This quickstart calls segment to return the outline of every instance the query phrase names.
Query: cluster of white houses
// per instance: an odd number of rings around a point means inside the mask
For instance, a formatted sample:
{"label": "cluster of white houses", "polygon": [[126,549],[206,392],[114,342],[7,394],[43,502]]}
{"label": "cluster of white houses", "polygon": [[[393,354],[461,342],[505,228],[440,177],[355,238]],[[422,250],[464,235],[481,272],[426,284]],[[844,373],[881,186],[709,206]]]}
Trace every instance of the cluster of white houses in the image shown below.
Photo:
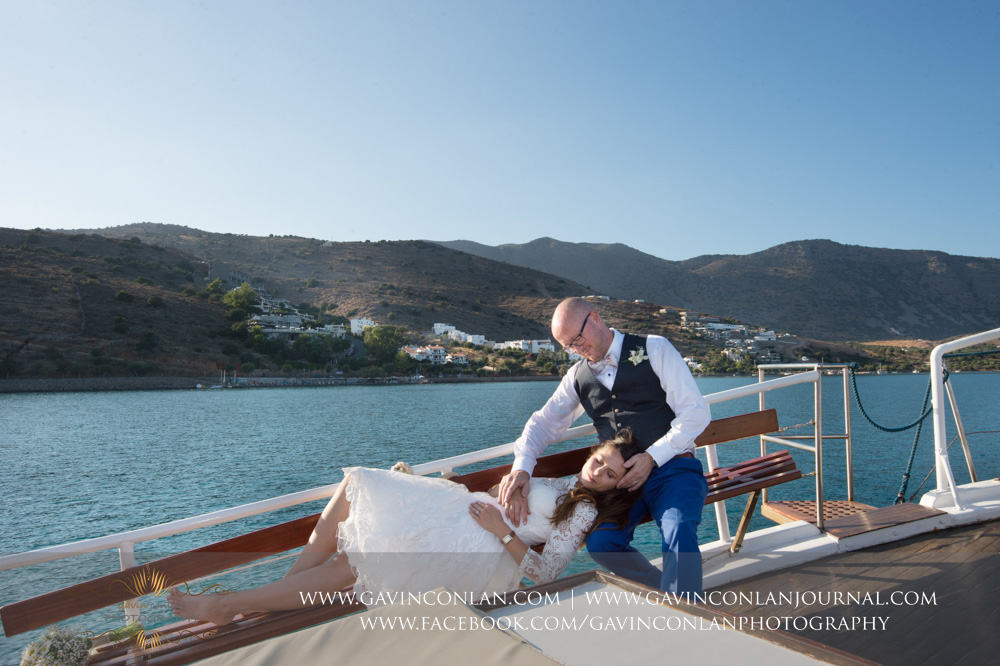
{"label": "cluster of white houses", "polygon": [[439,364],[454,363],[460,365],[468,365],[468,360],[465,354],[459,353],[448,354],[444,347],[437,345],[431,345],[420,347],[403,347],[402,350],[408,354],[411,358],[419,362],[428,362],[432,364]]}
{"label": "cluster of white houses", "polygon": [[286,301],[261,298],[260,306],[264,313],[250,317],[249,322],[259,326],[263,334],[269,337],[281,337],[293,339],[299,335],[307,334],[324,334],[342,337],[347,333],[344,325],[334,324],[328,324],[322,327],[310,327],[306,325],[316,322],[315,317],[309,314],[300,312],[293,306]]}
{"label": "cluster of white houses", "polygon": [[[482,335],[466,333],[457,329],[453,325],[442,323],[434,323],[433,328],[433,335],[440,337],[445,337],[451,341],[464,342],[483,346],[488,349],[500,350],[505,349],[516,349],[529,353],[536,354],[544,351],[555,352],[555,346],[550,339],[524,340],[511,340],[500,342],[488,340]],[[576,355],[570,354],[571,361],[581,357],[572,358]]]}
{"label": "cluster of white houses", "polygon": [[718,318],[700,316],[693,313],[681,311],[680,316],[681,326],[724,344],[723,354],[732,361],[737,363],[747,358],[752,358],[757,364],[776,363],[783,361],[783,356],[778,349],[778,345],[796,342],[795,338],[785,335],[779,336],[774,331],[740,324],[731,324],[721,323]]}
{"label": "cluster of white houses", "polygon": [[[442,323],[433,323],[432,332],[435,337],[441,337],[453,342],[463,342],[482,346],[489,349],[518,349],[530,353],[538,353],[542,351],[555,351],[554,346],[550,340],[524,340],[508,341],[500,343],[486,339],[484,335],[466,333],[457,329],[453,325]],[[469,364],[466,355],[460,352],[448,353],[446,349],[438,344],[420,347],[404,347],[403,351],[416,361],[437,364],[453,363],[461,365]]]}
{"label": "cluster of white houses", "polygon": [[[718,318],[703,316],[682,310],[679,314],[681,326],[723,344],[725,356],[736,363],[751,357],[757,364],[783,361],[779,346],[797,341],[793,337],[746,325],[722,323]],[[250,322],[258,325],[266,336],[292,339],[303,334],[325,334],[343,338],[347,332],[347,327],[333,323],[322,327],[310,327],[316,320],[314,316],[301,312],[287,300],[273,298],[262,286],[254,285],[262,314],[251,317]],[[433,335],[451,342],[464,342],[495,350],[514,349],[533,354],[556,351],[555,345],[548,339],[513,340],[495,342],[480,334],[468,334],[447,323],[433,323]],[[402,348],[415,361],[437,364],[453,363],[463,365],[469,363],[465,354],[458,352],[449,354],[444,346],[433,345]],[[349,331],[355,335],[362,335],[365,328],[379,325],[369,317],[350,318]],[[249,276],[233,273],[230,277],[230,283],[250,282]],[[575,362],[582,357],[570,352],[568,361]],[[685,358],[693,369],[698,369],[698,364],[689,358]],[[600,296],[592,298],[608,299]]]}
{"label": "cluster of white houses", "polygon": [[[286,300],[268,298],[258,293],[260,300],[259,306],[264,313],[250,317],[249,322],[260,326],[262,333],[269,337],[285,337],[291,339],[303,334],[323,334],[344,337],[348,328],[341,324],[328,324],[322,327],[308,327],[317,320],[313,315],[299,312],[297,308]],[[362,318],[350,319],[350,333],[358,335],[362,334],[365,327],[377,325],[372,319]]]}

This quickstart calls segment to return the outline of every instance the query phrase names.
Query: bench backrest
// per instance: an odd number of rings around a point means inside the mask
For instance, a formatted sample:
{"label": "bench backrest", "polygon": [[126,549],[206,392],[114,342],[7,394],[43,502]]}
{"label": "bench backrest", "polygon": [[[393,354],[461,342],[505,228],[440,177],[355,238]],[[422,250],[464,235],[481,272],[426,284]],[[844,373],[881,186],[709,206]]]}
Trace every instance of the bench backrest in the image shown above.
{"label": "bench backrest", "polygon": [[[774,432],[778,430],[778,422],[775,408],[711,421],[704,431],[695,441],[697,447],[723,443]],[[559,477],[568,476],[579,471],[590,454],[591,447],[585,447],[545,456],[539,459],[532,475],[536,477]],[[511,469],[513,465],[509,464],[455,477],[451,480],[464,484],[473,492],[487,490],[500,481]]]}

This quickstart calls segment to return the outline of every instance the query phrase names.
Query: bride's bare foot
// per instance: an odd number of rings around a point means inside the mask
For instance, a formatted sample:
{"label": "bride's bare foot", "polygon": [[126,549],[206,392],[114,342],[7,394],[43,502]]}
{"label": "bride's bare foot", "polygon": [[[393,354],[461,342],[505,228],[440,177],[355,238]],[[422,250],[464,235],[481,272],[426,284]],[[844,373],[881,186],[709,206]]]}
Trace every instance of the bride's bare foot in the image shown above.
{"label": "bride's bare foot", "polygon": [[176,588],[172,588],[167,597],[168,603],[175,614],[182,618],[209,621],[220,626],[231,623],[236,613],[226,610],[223,597],[216,594],[204,594],[196,596],[181,592]]}

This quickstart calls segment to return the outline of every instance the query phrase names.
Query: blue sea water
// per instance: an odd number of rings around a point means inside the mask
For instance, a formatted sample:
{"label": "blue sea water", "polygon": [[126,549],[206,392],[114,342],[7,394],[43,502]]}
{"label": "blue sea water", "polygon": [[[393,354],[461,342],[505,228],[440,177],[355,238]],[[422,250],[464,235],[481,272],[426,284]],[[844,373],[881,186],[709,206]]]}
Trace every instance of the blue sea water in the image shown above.
{"label": "blue sea water", "polygon": [[[291,388],[213,391],[108,392],[0,395],[0,554],[9,554],[134,529],[332,483],[342,478],[341,467],[357,465],[387,467],[401,460],[414,464],[515,440],[529,415],[553,392],[555,382],[489,384]],[[855,500],[883,506],[893,502],[910,450],[914,431],[890,435],[869,427],[853,405]],[[996,431],[1000,431],[1000,374],[968,373],[951,376],[967,430],[985,433],[969,436],[979,479],[1000,476],[1000,459]],[[117,570],[117,551],[107,551],[0,573],[0,604],[5,604]],[[859,391],[872,417],[890,427],[910,422],[918,415],[928,375],[859,376]],[[321,501],[135,546],[139,561],[150,560],[321,510]],[[812,387],[803,385],[768,397],[767,407],[777,407],[782,426],[808,422],[812,412]],[[846,498],[843,443],[828,439],[824,447],[825,498]],[[825,434],[843,432],[842,387],[838,376],[823,380]],[[231,587],[244,587],[274,579],[291,563],[287,560],[212,580]],[[928,426],[919,445],[909,492],[914,492],[932,466],[932,440]],[[760,455],[758,442],[750,440],[718,447],[723,465]],[[775,488],[771,499],[813,499],[814,479],[807,478]],[[81,617],[75,624],[95,632],[121,625],[119,614],[110,609]],[[753,377],[699,378],[699,387],[707,394],[754,382]],[[0,639],[0,663],[14,663],[31,635]],[[757,409],[756,397],[713,406],[714,419]],[[652,556],[658,550],[655,528],[640,528],[635,544]],[[699,535],[703,543],[717,538],[714,510],[707,508]],[[969,481],[957,444],[951,455],[958,482]],[[803,471],[814,466],[811,452],[792,452]],[[733,530],[744,503],[738,499],[728,505]],[[571,566],[571,571],[593,568],[584,551]],[[160,598],[157,612],[166,623],[171,618]],[[558,446],[567,449],[591,443],[588,438]],[[771,524],[757,515],[753,528]]]}

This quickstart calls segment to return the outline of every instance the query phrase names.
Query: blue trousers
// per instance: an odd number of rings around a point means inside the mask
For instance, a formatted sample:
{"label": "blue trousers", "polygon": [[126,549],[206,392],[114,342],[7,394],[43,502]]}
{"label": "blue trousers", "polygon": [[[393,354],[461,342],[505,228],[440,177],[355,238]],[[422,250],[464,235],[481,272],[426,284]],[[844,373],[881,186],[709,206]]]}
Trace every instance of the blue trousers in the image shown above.
{"label": "blue trousers", "polygon": [[[675,457],[653,471],[644,485],[641,497],[633,506],[627,527],[620,529],[613,523],[605,523],[595,529],[587,539],[587,547],[592,559],[615,574],[667,592],[697,594],[702,593],[702,564],[697,539],[697,531],[708,489],[701,462],[695,458]],[[662,573],[644,556],[630,545],[637,525],[647,514],[651,515],[661,532],[663,561]]]}

